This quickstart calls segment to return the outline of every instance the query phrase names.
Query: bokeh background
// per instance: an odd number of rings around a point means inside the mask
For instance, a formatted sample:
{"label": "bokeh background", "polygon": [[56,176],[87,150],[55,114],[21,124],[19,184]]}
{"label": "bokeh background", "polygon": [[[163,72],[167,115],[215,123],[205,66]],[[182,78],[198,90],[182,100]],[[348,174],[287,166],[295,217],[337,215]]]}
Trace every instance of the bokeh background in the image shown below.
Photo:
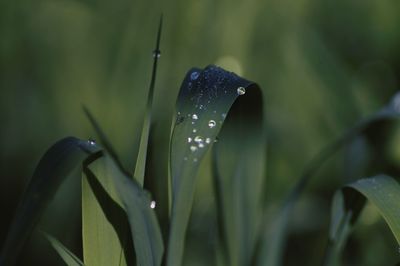
{"label": "bokeh background", "polygon": [[[267,167],[265,191],[265,208],[273,213],[312,156],[360,119],[373,113],[386,104],[399,87],[400,69],[400,2],[392,0],[296,0],[250,0],[246,1],[180,0],[161,1],[147,0],[1,0],[0,5],[0,212],[0,244],[4,239],[20,197],[43,152],[58,139],[70,135],[85,138],[96,138],[82,111],[83,103],[93,112],[127,165],[132,168],[135,160],[151,72],[152,55],[160,13],[164,15],[161,55],[155,93],[153,134],[146,185],[155,196],[160,217],[165,220],[168,141],[175,101],[181,81],[189,68],[217,64],[259,83],[265,94],[265,119],[268,130]],[[396,175],[396,165],[400,165],[400,146],[398,124],[385,124],[371,146],[369,138],[360,138],[332,158],[319,173],[302,197],[293,218],[284,265],[319,265],[327,238],[331,196],[340,185],[361,176],[389,170]],[[373,207],[367,206],[345,251],[346,265],[393,265],[400,260],[398,247],[388,228]],[[185,265],[208,265],[213,259],[215,225],[215,201],[212,191],[209,170],[206,166],[201,171],[187,241]],[[80,233],[80,184],[78,172],[63,185],[40,224],[40,229],[51,233],[77,254],[81,254]],[[21,255],[19,265],[62,265],[61,261],[40,234],[35,233]]]}

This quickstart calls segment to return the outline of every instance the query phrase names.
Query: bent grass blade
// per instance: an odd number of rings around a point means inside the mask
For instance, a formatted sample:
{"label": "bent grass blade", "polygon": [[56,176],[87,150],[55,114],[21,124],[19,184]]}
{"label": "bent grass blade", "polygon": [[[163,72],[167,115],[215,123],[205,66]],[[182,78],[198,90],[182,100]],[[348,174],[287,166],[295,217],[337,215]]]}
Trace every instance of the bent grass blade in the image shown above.
{"label": "bent grass blade", "polygon": [[[170,149],[171,193],[171,214],[170,233],[168,243],[167,266],[181,266],[184,249],[185,235],[192,206],[197,172],[206,152],[213,146],[221,129],[224,126],[232,106],[241,106],[239,113],[243,115],[250,114],[250,123],[252,111],[259,112],[259,108],[253,109],[251,105],[244,106],[239,103],[239,99],[245,99],[253,94],[260,96],[259,88],[253,83],[239,77],[216,66],[209,66],[203,70],[195,68],[188,72],[182,84],[176,105],[176,121],[173,127]],[[231,122],[233,123],[239,118],[235,115]],[[235,139],[239,142],[244,140]]]}
{"label": "bent grass blade", "polygon": [[40,218],[49,202],[56,192],[63,181],[68,177],[72,170],[82,164],[83,160],[100,149],[95,143],[78,139],[73,137],[67,137],[54,144],[43,156],[38,165],[18,207],[13,221],[10,228],[1,253],[0,260],[0,265],[12,265],[15,261],[26,240],[29,236]]}

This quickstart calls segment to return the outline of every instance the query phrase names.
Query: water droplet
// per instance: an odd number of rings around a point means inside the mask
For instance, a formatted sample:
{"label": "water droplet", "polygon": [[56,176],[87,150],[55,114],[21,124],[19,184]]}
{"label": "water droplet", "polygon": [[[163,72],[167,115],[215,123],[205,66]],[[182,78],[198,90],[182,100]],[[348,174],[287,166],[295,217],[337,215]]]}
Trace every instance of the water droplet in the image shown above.
{"label": "water droplet", "polygon": [[214,128],[216,126],[216,122],[214,120],[210,120],[208,123],[208,125],[210,128]]}
{"label": "water droplet", "polygon": [[192,132],[195,133],[197,132],[197,129],[193,129]]}
{"label": "water droplet", "polygon": [[246,91],[244,87],[238,87],[237,90],[237,94],[239,95],[243,95],[247,92]]}
{"label": "water droplet", "polygon": [[192,138],[190,137],[188,137],[188,143],[191,143],[192,142]]}
{"label": "water droplet", "polygon": [[206,138],[205,141],[208,145],[209,144],[211,143],[211,139],[210,138]]}
{"label": "water droplet", "polygon": [[200,143],[198,144],[199,148],[204,148],[204,144],[202,143]]}
{"label": "water droplet", "polygon": [[197,71],[193,72],[192,72],[190,76],[191,81],[192,80],[196,80],[199,76],[199,72],[195,72]]}
{"label": "water droplet", "polygon": [[154,209],[156,206],[156,202],[155,201],[151,201],[150,206],[151,209]]}
{"label": "water droplet", "polygon": [[161,54],[161,51],[159,50],[154,50],[153,53],[153,57],[156,58],[160,58]]}
{"label": "water droplet", "polygon": [[190,146],[190,150],[193,152],[195,152],[198,148],[195,146]]}
{"label": "water droplet", "polygon": [[200,143],[204,141],[203,140],[200,136],[196,136],[194,139],[194,140],[196,143]]}
{"label": "water droplet", "polygon": [[90,145],[95,145],[96,144],[95,140],[91,139],[89,139],[88,142]]}
{"label": "water droplet", "polygon": [[193,114],[192,117],[193,120],[197,120],[198,118],[197,114]]}

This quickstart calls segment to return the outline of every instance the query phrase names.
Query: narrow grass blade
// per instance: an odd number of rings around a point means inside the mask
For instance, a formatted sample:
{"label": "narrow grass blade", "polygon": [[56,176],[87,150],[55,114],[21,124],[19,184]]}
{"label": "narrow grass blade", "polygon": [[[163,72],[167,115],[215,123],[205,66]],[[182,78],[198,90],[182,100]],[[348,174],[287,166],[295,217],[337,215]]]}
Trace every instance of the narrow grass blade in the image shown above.
{"label": "narrow grass blade", "polygon": [[40,161],[24,194],[10,228],[0,256],[0,265],[11,265],[15,263],[16,257],[22,248],[24,243],[31,233],[46,207],[56,192],[62,182],[70,173],[73,169],[79,166],[86,157],[100,149],[96,144],[90,141],[84,141],[73,137],[69,137],[61,140],[54,144],[44,155]]}
{"label": "narrow grass blade", "polygon": [[[84,261],[87,266],[128,265],[128,261],[133,255],[126,252],[130,243],[128,243],[129,229],[125,212],[112,198],[109,194],[114,193],[112,180],[106,179],[104,165],[100,163],[92,163],[103,155],[99,153],[85,161],[83,169],[84,175],[82,179],[82,232]],[[92,164],[93,171],[97,173],[97,178],[87,166]]]}
{"label": "narrow grass blade", "polygon": [[108,138],[104,132],[95,118],[89,110],[89,109],[84,106],[83,105],[83,109],[85,114],[92,125],[98,136],[102,145],[108,152],[121,169],[124,169],[124,167],[116,152]]}
{"label": "narrow grass blade", "polygon": [[82,266],[84,265],[82,261],[69,250],[60,242],[57,239],[46,233],[44,233],[44,234],[46,238],[50,243],[52,247],[56,250],[59,255],[68,266]]}
{"label": "narrow grass blade", "polygon": [[400,184],[394,178],[384,175],[380,175],[371,178],[361,179],[354,183],[348,185],[338,192],[342,195],[337,197],[343,197],[341,204],[336,206],[335,210],[332,214],[330,236],[328,248],[325,259],[325,265],[340,265],[340,257],[343,246],[350,232],[350,228],[354,225],[367,200],[373,204],[378,210],[387,223],[398,243],[400,246]]}
{"label": "narrow grass blade", "polygon": [[[182,84],[176,105],[176,122],[173,128],[170,150],[170,161],[172,198],[170,231],[167,258],[167,266],[181,266],[184,249],[185,236],[192,205],[198,168],[203,159],[205,154],[213,144],[226,119],[231,108],[238,99],[244,100],[254,94],[260,96],[260,90],[254,84],[220,68],[213,66],[209,66],[203,70],[199,69],[193,69],[188,72]],[[252,111],[258,112],[260,110],[247,105],[242,111],[244,115]],[[246,140],[236,139],[240,142]],[[225,148],[225,143],[220,145]],[[235,119],[230,122],[234,123]]]}
{"label": "narrow grass blade", "polygon": [[307,166],[290,192],[283,202],[281,209],[274,219],[271,226],[267,227],[264,221],[264,234],[260,250],[260,254],[258,260],[258,265],[276,266],[281,265],[282,256],[285,245],[288,228],[289,223],[293,209],[301,194],[312,178],[316,173],[328,159],[342,148],[347,145],[358,136],[365,134],[371,129],[379,125],[379,122],[389,120],[396,120],[400,118],[400,93],[399,91],[386,106],[366,119],[361,121],[316,155]]}
{"label": "narrow grass blade", "polygon": [[[331,223],[329,233],[329,239],[327,247],[325,252],[324,259],[324,265],[340,265],[340,255],[345,245],[347,239],[351,231],[350,221],[353,215],[352,211],[347,212],[343,207],[344,205],[344,197],[340,190],[334,194],[332,203],[331,218]],[[358,201],[361,208],[364,204],[365,200]]]}
{"label": "narrow grass blade", "polygon": [[162,28],[162,16],[161,16],[157,35],[156,46],[153,55],[154,60],[153,63],[153,67],[146,107],[141,136],[139,149],[137,158],[135,166],[134,176],[137,180],[140,185],[143,186],[146,163],[147,153],[151,123],[152,115],[152,106],[154,95],[154,90],[156,78],[157,63],[161,54],[160,49],[160,43]]}
{"label": "narrow grass blade", "polygon": [[147,265],[151,266],[161,265],[163,250],[163,243],[160,228],[154,210],[154,204],[151,200],[148,192],[142,189],[140,185],[135,180],[125,174],[118,166],[110,155],[106,154],[102,158],[92,163],[88,168],[98,180],[102,187],[107,189],[108,194],[113,201],[117,204],[125,211],[130,227],[138,265]]}

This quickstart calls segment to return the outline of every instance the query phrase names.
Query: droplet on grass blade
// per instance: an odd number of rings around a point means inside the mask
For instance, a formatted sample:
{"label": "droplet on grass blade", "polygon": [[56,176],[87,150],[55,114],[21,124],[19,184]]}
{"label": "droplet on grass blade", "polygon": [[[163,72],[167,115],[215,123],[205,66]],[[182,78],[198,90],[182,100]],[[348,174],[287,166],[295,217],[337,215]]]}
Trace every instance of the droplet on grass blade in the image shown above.
{"label": "droplet on grass blade", "polygon": [[199,72],[195,71],[196,72],[192,72],[190,76],[191,81],[192,80],[196,80],[199,76]]}
{"label": "droplet on grass blade", "polygon": [[153,53],[153,57],[156,58],[160,58],[161,54],[161,51],[159,50],[154,50]]}
{"label": "droplet on grass blade", "polygon": [[193,152],[195,152],[198,148],[195,146],[190,146],[190,150]]}
{"label": "droplet on grass blade", "polygon": [[[181,265],[181,261],[184,247],[184,237],[187,226],[187,219],[190,215],[191,204],[195,185],[196,174],[207,152],[222,128],[225,120],[225,114],[229,112],[231,118],[227,121],[228,135],[233,138],[231,142],[226,134],[223,139],[229,139],[218,144],[230,143],[235,147],[240,146],[237,151],[228,149],[230,154],[234,153],[235,162],[243,150],[252,150],[254,142],[257,150],[264,146],[259,143],[258,132],[255,138],[246,138],[250,145],[244,144],[240,136],[253,133],[253,125],[257,132],[262,128],[260,125],[262,121],[261,116],[262,99],[260,90],[255,84],[240,77],[233,73],[214,66],[209,66],[204,69],[194,68],[188,72],[183,82],[178,96],[176,109],[188,115],[189,121],[173,128],[170,156],[172,202],[171,211],[171,223],[168,254],[166,260],[166,266]],[[242,92],[247,89],[246,97],[241,97]],[[236,137],[237,135],[239,144],[234,146]],[[252,197],[258,198],[258,193],[252,193]],[[257,160],[262,157],[257,152]],[[187,141],[189,137],[193,138],[191,142]],[[252,174],[252,177],[258,178],[258,175]],[[243,88],[238,93],[239,86]],[[193,118],[194,113],[198,119]],[[260,186],[256,184],[249,187]],[[243,123],[246,126],[240,127]],[[186,161],[191,163],[181,163]]]}
{"label": "droplet on grass blade", "polygon": [[216,126],[216,122],[214,120],[210,120],[208,123],[208,125],[210,128],[214,128]]}
{"label": "droplet on grass blade", "polygon": [[239,95],[243,95],[247,92],[246,91],[244,87],[238,87],[237,90],[237,94]]}

